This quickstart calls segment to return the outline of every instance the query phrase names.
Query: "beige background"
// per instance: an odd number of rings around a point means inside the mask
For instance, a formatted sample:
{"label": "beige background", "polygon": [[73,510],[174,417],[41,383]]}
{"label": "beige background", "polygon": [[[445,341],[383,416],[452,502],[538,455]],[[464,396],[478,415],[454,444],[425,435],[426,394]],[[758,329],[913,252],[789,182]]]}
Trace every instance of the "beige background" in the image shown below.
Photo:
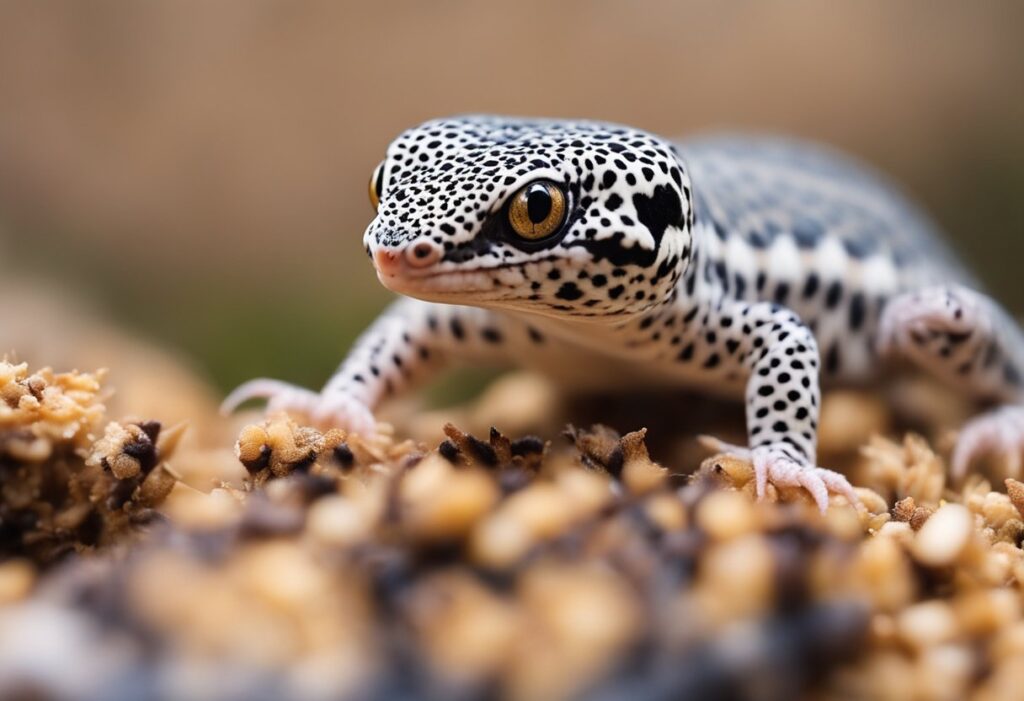
{"label": "beige background", "polygon": [[18,270],[60,282],[63,294],[84,297],[120,322],[188,354],[224,388],[255,374],[273,374],[317,385],[340,358],[347,343],[387,300],[358,246],[370,215],[365,182],[389,140],[402,129],[432,116],[477,111],[617,120],[671,135],[726,127],[782,131],[833,142],[889,170],[926,204],[987,282],[1018,312],[1024,310],[1020,265],[1024,251],[1024,2],[406,2],[78,2],[0,2],[0,272]]}

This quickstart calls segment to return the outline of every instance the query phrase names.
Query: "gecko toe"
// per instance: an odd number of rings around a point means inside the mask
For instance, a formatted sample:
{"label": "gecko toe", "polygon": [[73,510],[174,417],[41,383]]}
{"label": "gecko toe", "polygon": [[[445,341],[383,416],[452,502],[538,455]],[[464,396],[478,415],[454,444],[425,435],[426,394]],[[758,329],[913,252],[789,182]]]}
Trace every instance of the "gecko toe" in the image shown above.
{"label": "gecko toe", "polygon": [[825,512],[828,506],[828,489],[825,482],[815,469],[800,469],[797,475],[797,480],[812,496],[820,511]]}
{"label": "gecko toe", "polygon": [[1015,477],[1021,475],[1022,457],[1024,450],[1024,407],[1016,406],[1006,406],[972,420],[961,430],[951,458],[951,477],[958,481],[964,478],[971,463],[985,455],[997,454],[1001,457],[1006,474]]}
{"label": "gecko toe", "polygon": [[220,413],[225,416],[229,415],[238,409],[245,402],[256,399],[272,400],[276,397],[298,388],[286,382],[268,378],[257,378],[241,384],[225,397],[219,408]]}

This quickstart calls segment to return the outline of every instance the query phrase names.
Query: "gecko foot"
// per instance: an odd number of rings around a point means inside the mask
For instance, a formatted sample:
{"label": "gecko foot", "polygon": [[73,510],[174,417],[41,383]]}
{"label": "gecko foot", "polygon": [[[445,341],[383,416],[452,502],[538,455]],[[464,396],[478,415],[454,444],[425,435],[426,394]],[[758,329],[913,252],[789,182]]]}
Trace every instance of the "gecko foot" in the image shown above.
{"label": "gecko foot", "polygon": [[974,419],[967,423],[961,431],[952,456],[951,476],[955,480],[961,480],[966,474],[971,461],[983,455],[995,453],[1001,456],[1008,474],[1015,478],[1020,476],[1024,451],[1024,406],[1005,406]]}
{"label": "gecko foot", "polygon": [[317,425],[343,428],[352,432],[367,435],[374,434],[377,424],[370,409],[361,402],[343,393],[323,394],[278,380],[261,378],[246,382],[231,392],[222,403],[220,409],[222,414],[230,414],[243,403],[252,399],[267,399],[267,412],[282,411],[301,414]]}
{"label": "gecko foot", "polygon": [[835,471],[809,464],[786,443],[775,443],[749,448],[726,443],[712,437],[703,441],[705,445],[717,451],[753,463],[757,497],[763,499],[768,481],[779,487],[799,487],[807,490],[823,513],[827,510],[829,492],[841,494],[854,505],[861,503],[859,497],[845,476]]}
{"label": "gecko foot", "polygon": [[914,354],[915,350],[933,340],[941,333],[961,343],[973,335],[977,338],[986,338],[990,330],[989,318],[982,308],[982,303],[976,294],[963,288],[953,287],[933,287],[902,295],[890,301],[885,307],[880,318],[877,344],[879,352],[884,355],[892,354],[902,351]]}

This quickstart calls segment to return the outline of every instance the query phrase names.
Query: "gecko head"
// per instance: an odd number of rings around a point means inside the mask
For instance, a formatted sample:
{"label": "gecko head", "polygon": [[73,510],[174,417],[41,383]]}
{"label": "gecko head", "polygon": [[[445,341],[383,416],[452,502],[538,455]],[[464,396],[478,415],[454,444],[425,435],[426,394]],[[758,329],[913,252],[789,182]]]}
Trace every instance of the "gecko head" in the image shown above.
{"label": "gecko head", "polygon": [[592,122],[527,120],[476,116],[431,121],[403,133],[392,144],[370,180],[370,198],[378,213],[365,232],[364,243],[383,285],[397,292],[431,301],[480,306],[580,319],[627,318],[669,300],[690,256],[693,209],[688,174],[670,144],[655,136],[627,127]]}

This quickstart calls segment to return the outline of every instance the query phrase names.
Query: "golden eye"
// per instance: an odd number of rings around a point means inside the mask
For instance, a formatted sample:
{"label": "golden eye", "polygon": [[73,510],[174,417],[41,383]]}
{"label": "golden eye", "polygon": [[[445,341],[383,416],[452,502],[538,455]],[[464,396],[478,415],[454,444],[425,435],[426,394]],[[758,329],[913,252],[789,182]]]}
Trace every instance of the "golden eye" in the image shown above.
{"label": "golden eye", "polygon": [[538,181],[527,185],[518,191],[511,200],[508,211],[509,224],[518,236],[528,240],[538,240],[549,236],[556,232],[564,223],[566,212],[566,198],[562,189],[551,181]]}
{"label": "golden eye", "polygon": [[381,162],[372,173],[368,186],[369,198],[375,211],[379,208],[380,200],[382,196],[384,169],[384,162]]}

